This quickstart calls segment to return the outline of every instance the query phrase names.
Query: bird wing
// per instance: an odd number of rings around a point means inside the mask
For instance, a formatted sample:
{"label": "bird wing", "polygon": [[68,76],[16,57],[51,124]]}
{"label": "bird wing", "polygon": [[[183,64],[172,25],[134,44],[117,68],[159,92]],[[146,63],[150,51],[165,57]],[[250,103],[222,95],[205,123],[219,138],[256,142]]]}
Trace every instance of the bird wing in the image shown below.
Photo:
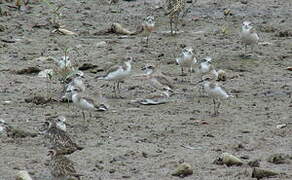
{"label": "bird wing", "polygon": [[174,84],[170,78],[166,76],[161,73],[159,75],[154,75],[153,78],[154,80],[155,78],[158,82],[159,83],[165,86],[167,86],[171,88],[175,87],[172,85]]}

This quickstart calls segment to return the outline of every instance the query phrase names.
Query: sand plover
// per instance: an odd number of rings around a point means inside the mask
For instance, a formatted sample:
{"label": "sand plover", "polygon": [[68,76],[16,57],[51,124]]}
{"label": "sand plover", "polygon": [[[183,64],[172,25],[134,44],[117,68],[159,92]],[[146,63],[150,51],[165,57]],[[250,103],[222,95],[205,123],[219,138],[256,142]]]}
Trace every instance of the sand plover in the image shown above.
{"label": "sand plover", "polygon": [[257,43],[258,45],[259,37],[256,31],[253,27],[251,22],[249,21],[244,21],[242,25],[242,30],[240,35],[241,41],[244,45],[245,51],[245,55],[247,52],[247,46],[250,45],[251,47],[252,52],[254,47]]}
{"label": "sand plover", "polygon": [[203,80],[203,76],[209,73],[213,70],[214,70],[214,66],[212,64],[212,58],[210,57],[206,57],[202,59],[197,62],[198,66],[197,64],[196,72],[201,76],[201,80]]}
{"label": "sand plover", "polygon": [[86,87],[85,86],[84,81],[83,83],[84,76],[79,74],[76,74],[75,76],[67,80],[67,82],[69,83],[65,84],[63,92],[64,92],[64,96],[62,96],[62,100],[72,101],[72,93],[71,89],[77,88],[79,91],[80,92],[84,92]]}
{"label": "sand plover", "polygon": [[188,68],[190,73],[190,76],[193,70],[193,66],[197,63],[197,60],[193,53],[193,49],[191,47],[187,47],[183,49],[181,54],[180,57],[176,58],[176,60],[177,64],[181,66],[181,72],[183,77],[184,73],[184,68]]}
{"label": "sand plover", "polygon": [[77,173],[74,166],[74,163],[69,159],[62,153],[59,151],[55,149],[50,149],[48,153],[48,156],[50,156],[49,167],[52,177],[53,175],[53,180],[80,180],[80,176],[82,176],[82,175]]}
{"label": "sand plover", "polygon": [[230,97],[222,87],[221,87],[216,83],[211,82],[207,80],[203,82],[203,86],[206,93],[212,98],[213,98],[214,108],[214,116],[217,116],[219,113],[219,109],[221,104],[220,99],[226,99]]}
{"label": "sand plover", "polygon": [[52,148],[63,152],[63,154],[71,154],[78,150],[81,150],[85,148],[79,146],[75,143],[72,140],[69,136],[64,130],[63,123],[60,123],[59,120],[60,119],[59,117],[56,119],[54,119],[50,121],[46,121],[44,125],[45,127],[44,126],[45,131],[42,131],[49,140]]}
{"label": "sand plover", "polygon": [[117,90],[120,95],[120,83],[131,75],[132,66],[131,64],[133,60],[133,58],[132,57],[128,57],[124,62],[124,63],[120,65],[116,65],[109,68],[106,72],[106,74],[101,76],[97,76],[97,79],[102,80],[114,81],[114,84],[113,89],[115,93],[116,98],[117,96]]}
{"label": "sand plover", "polygon": [[108,105],[105,101],[105,100],[102,96],[100,92],[97,93],[97,95],[96,99],[98,99],[98,101],[97,101],[94,99],[89,98],[84,96],[80,94],[79,89],[74,88],[69,91],[72,91],[72,100],[75,105],[82,110],[83,119],[85,120],[85,114],[84,110],[95,111],[104,111],[108,110],[109,106]]}
{"label": "sand plover", "polygon": [[166,0],[166,5],[167,11],[165,15],[169,15],[168,16],[170,20],[170,24],[171,34],[175,34],[173,32],[173,23],[175,26],[175,31],[178,31],[178,21],[179,15],[183,10],[185,7],[185,0]]}
{"label": "sand plover", "polygon": [[155,20],[154,16],[147,16],[143,23],[142,24],[142,29],[143,27],[142,32],[143,36],[146,36],[146,43],[148,47],[148,42],[152,32],[154,31],[155,25]]}
{"label": "sand plover", "polygon": [[145,75],[139,76],[139,75],[135,77],[142,77],[142,78],[150,81],[150,85],[157,90],[158,90],[163,93],[161,94],[168,96],[169,98],[170,93],[172,93],[173,92],[174,84],[172,80],[167,76],[164,74],[157,68],[153,65],[152,64],[148,64],[143,67],[142,68],[142,69],[145,73]]}

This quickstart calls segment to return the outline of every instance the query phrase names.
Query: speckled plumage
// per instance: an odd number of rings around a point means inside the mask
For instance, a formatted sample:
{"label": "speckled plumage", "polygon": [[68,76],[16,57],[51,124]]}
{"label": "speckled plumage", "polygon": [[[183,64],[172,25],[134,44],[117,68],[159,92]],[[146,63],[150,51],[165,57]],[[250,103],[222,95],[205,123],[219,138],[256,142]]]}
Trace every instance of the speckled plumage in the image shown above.
{"label": "speckled plumage", "polygon": [[71,154],[78,150],[82,150],[84,148],[77,145],[77,144],[72,141],[72,140],[66,132],[62,130],[57,127],[56,122],[52,121],[53,122],[45,122],[49,124],[48,127],[47,131],[45,133],[49,140],[52,148],[59,150],[61,152],[63,152],[63,154]]}
{"label": "speckled plumage", "polygon": [[173,34],[173,30],[172,25],[174,22],[176,30],[178,30],[178,27],[177,29],[179,14],[184,10],[185,6],[185,0],[166,0],[166,7],[167,9],[166,16],[167,14],[170,19],[170,22],[171,34]]}
{"label": "speckled plumage", "polygon": [[50,150],[49,153],[49,154],[51,158],[49,164],[49,168],[53,177],[53,180],[64,180],[73,179],[80,180],[80,177],[81,175],[77,173],[74,167],[74,163],[64,155],[58,151],[54,150]]}

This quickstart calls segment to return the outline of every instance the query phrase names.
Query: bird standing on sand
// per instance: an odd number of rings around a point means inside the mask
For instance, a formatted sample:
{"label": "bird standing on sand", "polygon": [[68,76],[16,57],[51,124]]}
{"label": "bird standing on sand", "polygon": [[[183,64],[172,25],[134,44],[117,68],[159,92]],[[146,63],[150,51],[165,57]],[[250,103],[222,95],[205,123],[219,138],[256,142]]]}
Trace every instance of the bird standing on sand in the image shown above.
{"label": "bird standing on sand", "polygon": [[251,22],[249,21],[244,21],[242,25],[242,30],[240,34],[241,41],[244,45],[245,51],[245,55],[247,52],[247,46],[251,46],[251,51],[252,49],[252,52],[254,47],[257,43],[258,45],[259,37],[256,31],[253,27]]}
{"label": "bird standing on sand", "polygon": [[219,109],[221,104],[220,99],[226,99],[230,97],[223,88],[222,88],[216,83],[211,82],[209,81],[205,81],[203,85],[204,89],[209,96],[213,99],[214,107],[214,114],[212,115],[217,116],[219,113]]}
{"label": "bird standing on sand", "polygon": [[166,5],[167,11],[165,15],[167,15],[168,16],[170,20],[170,25],[171,33],[173,36],[173,23],[175,26],[175,31],[178,31],[178,23],[179,15],[183,10],[185,7],[185,0],[166,0]]}
{"label": "bird standing on sand", "polygon": [[[97,79],[101,80],[114,81],[114,84],[113,89],[115,93],[116,98],[117,96],[117,90],[120,95],[120,83],[124,80],[128,78],[131,74],[132,67],[131,63],[132,63],[133,59],[132,57],[128,57],[123,63],[124,64],[115,65],[109,68],[106,72],[107,73],[101,76],[97,76]],[[118,85],[115,85],[116,84]]]}

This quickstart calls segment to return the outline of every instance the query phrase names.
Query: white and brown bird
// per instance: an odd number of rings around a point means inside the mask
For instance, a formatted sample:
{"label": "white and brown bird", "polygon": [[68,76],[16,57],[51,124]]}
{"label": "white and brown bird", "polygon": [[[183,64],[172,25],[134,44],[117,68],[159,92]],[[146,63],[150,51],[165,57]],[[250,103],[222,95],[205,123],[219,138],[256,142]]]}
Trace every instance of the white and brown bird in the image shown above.
{"label": "white and brown bird", "polygon": [[193,53],[193,49],[190,47],[186,47],[182,50],[182,54],[181,52],[180,57],[176,58],[176,62],[179,66],[180,64],[182,76],[184,75],[184,69],[188,69],[190,73],[190,77],[191,76],[193,69],[193,68],[197,62],[197,60]]}
{"label": "white and brown bird", "polygon": [[50,149],[48,153],[48,156],[50,156],[49,165],[49,167],[53,180],[80,180],[82,175],[77,173],[74,166],[74,162],[73,162],[64,155],[61,151],[54,149]]}
{"label": "white and brown bird", "polygon": [[102,96],[101,92],[97,91],[95,98],[90,98],[80,93],[79,89],[74,88],[69,91],[72,91],[72,100],[75,106],[76,106],[82,110],[83,119],[85,120],[85,112],[83,111],[104,111],[108,110],[109,106],[106,101],[106,99]]}
{"label": "white and brown bird", "polygon": [[170,20],[170,25],[171,33],[172,35],[174,34],[173,27],[173,23],[175,26],[175,31],[178,31],[178,25],[179,17],[180,13],[184,10],[185,6],[185,0],[166,0],[166,7],[167,12],[164,14],[168,16]]}
{"label": "white and brown bird", "polygon": [[120,95],[120,83],[129,77],[130,77],[132,69],[132,65],[131,64],[133,60],[133,58],[131,57],[127,57],[122,64],[115,65],[110,67],[106,72],[107,73],[101,76],[97,76],[97,79],[101,80],[114,81],[114,84],[113,89],[115,93],[116,98],[117,96],[117,90]]}
{"label": "white and brown bird", "polygon": [[247,46],[251,46],[251,51],[252,49],[252,52],[254,47],[257,43],[258,45],[259,37],[256,31],[252,25],[253,24],[249,21],[244,21],[242,25],[242,30],[240,34],[241,41],[244,46],[245,50],[245,55],[247,52]]}
{"label": "white and brown bird", "polygon": [[77,73],[77,74],[70,78],[70,79],[67,84],[65,84],[64,88],[63,92],[64,90],[64,95],[62,96],[62,100],[72,101],[72,91],[69,91],[74,88],[79,90],[79,92],[84,92],[86,88],[86,87],[83,81],[84,77],[84,75],[82,74]]}
{"label": "white and brown bird", "polygon": [[50,147],[63,152],[63,154],[71,154],[78,150],[80,150],[84,149],[83,147],[79,146],[75,143],[74,143],[70,137],[64,130],[64,128],[60,122],[58,121],[59,117],[57,119],[46,121],[44,125],[44,132],[43,132],[47,138],[48,138],[50,143]]}
{"label": "white and brown bird", "polygon": [[219,113],[219,109],[221,104],[220,100],[222,99],[226,99],[230,97],[225,90],[216,83],[212,82],[211,82],[207,80],[203,82],[203,86],[205,91],[208,95],[210,97],[213,99],[214,107],[214,114],[212,115],[217,116]]}
{"label": "white and brown bird", "polygon": [[204,76],[205,75],[210,73],[214,70],[214,66],[212,64],[212,58],[210,57],[206,57],[204,58],[199,60],[197,63],[196,69],[196,73],[198,73],[201,78],[202,81]]}
{"label": "white and brown bird", "polygon": [[139,77],[149,81],[151,86],[155,89],[162,93],[163,96],[166,96],[165,95],[169,97],[171,92],[172,93],[174,92],[173,87],[174,89],[174,83],[171,78],[170,78],[164,74],[159,70],[160,69],[154,66],[156,65],[148,64],[141,68],[145,72],[145,74],[141,76],[142,75],[135,76],[139,78]]}
{"label": "white and brown bird", "polygon": [[148,47],[148,45],[149,39],[151,35],[151,34],[154,30],[155,26],[155,20],[154,16],[147,16],[143,23],[142,24],[142,35],[146,37],[146,42]]}

